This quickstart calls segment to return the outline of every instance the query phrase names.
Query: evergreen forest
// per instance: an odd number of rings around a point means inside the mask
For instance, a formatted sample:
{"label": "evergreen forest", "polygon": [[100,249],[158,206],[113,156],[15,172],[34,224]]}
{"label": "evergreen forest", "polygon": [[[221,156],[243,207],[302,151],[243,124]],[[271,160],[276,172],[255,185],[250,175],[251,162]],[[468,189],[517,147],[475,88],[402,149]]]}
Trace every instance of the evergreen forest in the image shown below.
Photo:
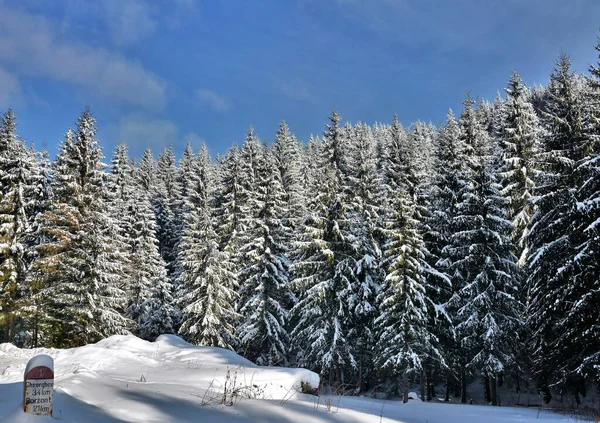
{"label": "evergreen forest", "polygon": [[118,145],[112,154],[101,151],[94,114],[87,107],[66,132],[58,152],[39,151],[19,136],[17,118],[9,108],[0,121],[0,329],[3,341],[26,347],[68,348],[92,343],[109,336],[132,334],[153,342],[161,333],[177,334],[192,344],[231,349],[261,365],[306,367],[319,373],[323,384],[353,394],[378,391],[407,395],[409,385],[420,385],[425,398],[459,395],[463,403],[469,400],[468,384],[482,380],[488,402],[497,405],[497,387],[506,383],[518,391],[529,385],[549,402],[552,394],[571,395],[578,400],[600,382],[600,62],[581,75],[573,71],[567,55],[560,55],[546,86],[528,87],[514,71],[494,101],[464,96],[462,111],[448,111],[446,122],[438,126],[418,121],[405,128],[390,110],[391,123],[344,123],[339,111],[334,109],[317,135],[300,141],[282,120],[271,144],[258,139],[251,125],[239,146],[232,146],[225,154],[211,157],[206,146],[187,146],[183,152],[146,150],[140,158],[129,157],[126,143]]}

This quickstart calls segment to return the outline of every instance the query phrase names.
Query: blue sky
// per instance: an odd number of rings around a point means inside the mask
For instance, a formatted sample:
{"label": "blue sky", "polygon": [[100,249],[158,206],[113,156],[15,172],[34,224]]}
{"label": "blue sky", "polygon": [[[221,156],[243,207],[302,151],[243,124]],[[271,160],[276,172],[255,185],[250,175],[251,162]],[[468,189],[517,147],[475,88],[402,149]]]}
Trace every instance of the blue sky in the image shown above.
{"label": "blue sky", "polygon": [[20,135],[40,148],[44,143],[53,155],[65,132],[88,103],[97,119],[105,155],[109,157],[118,141],[127,141],[132,155],[139,156],[147,145],[157,154],[170,142],[179,154],[188,139],[196,149],[204,140],[213,154],[222,153],[234,143],[241,143],[250,123],[262,139],[272,140],[280,119],[284,118],[302,141],[312,133],[320,133],[333,106],[350,122],[390,121],[395,110],[405,125],[418,119],[441,123],[449,107],[458,111],[465,92],[491,99],[504,87],[512,69],[516,69],[529,85],[546,83],[557,56],[562,50],[570,55],[575,70],[583,72],[598,60],[595,49],[600,27],[600,0],[470,0],[450,1],[434,0],[121,0],[0,0],[0,111],[12,106],[18,117]]}

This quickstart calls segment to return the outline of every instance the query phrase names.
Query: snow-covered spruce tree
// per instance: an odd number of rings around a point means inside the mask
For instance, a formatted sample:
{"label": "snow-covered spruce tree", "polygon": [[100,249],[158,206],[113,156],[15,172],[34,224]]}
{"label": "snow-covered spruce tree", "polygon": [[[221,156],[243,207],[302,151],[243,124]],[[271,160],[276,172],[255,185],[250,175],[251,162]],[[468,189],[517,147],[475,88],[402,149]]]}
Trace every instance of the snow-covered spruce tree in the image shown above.
{"label": "snow-covered spruce tree", "polygon": [[151,195],[154,196],[157,188],[157,164],[153,157],[153,154],[150,148],[146,148],[141,158],[136,171],[136,181],[138,186],[139,186]]}
{"label": "snow-covered spruce tree", "polygon": [[126,144],[120,143],[115,149],[111,161],[111,166],[107,183],[108,190],[112,195],[111,202],[118,203],[121,208],[130,198],[132,192],[136,189],[133,185],[133,168],[132,168]]}
{"label": "snow-covered spruce tree", "polygon": [[230,250],[234,253],[234,260],[236,264],[236,271],[240,283],[239,290],[241,296],[237,311],[247,299],[244,293],[248,291],[246,288],[246,282],[240,273],[247,265],[246,250],[251,249],[254,242],[253,236],[250,232],[251,228],[256,227],[258,215],[263,206],[259,193],[260,169],[263,152],[260,140],[254,133],[254,129],[251,125],[246,134],[244,142],[239,153],[239,183],[237,186],[236,199],[237,205],[242,212],[238,217],[238,227],[236,235],[239,248]]}
{"label": "snow-covered spruce tree", "polygon": [[25,340],[16,338],[18,329],[22,332],[32,330],[39,313],[34,307],[33,298],[37,287],[28,276],[35,253],[36,233],[37,228],[36,215],[40,212],[44,202],[44,175],[40,156],[17,138],[16,127],[16,120],[10,108],[0,119],[0,311],[0,325],[4,330],[4,342],[21,342]]}
{"label": "snow-covered spruce tree", "polygon": [[108,215],[104,198],[104,167],[101,150],[96,139],[96,122],[87,108],[78,119],[75,130],[68,131],[53,164],[53,188],[54,196],[49,210],[43,217],[42,230],[49,239],[39,247],[40,256],[36,263],[38,270],[46,277],[42,296],[48,301],[44,306],[53,320],[55,331],[52,338],[52,344],[58,346],[80,345],[96,341],[108,335],[127,333],[133,323],[122,315],[126,300],[125,293],[120,285],[123,273],[122,258],[122,246],[116,240],[116,224]]}
{"label": "snow-covered spruce tree", "polygon": [[[177,225],[180,232],[178,237],[176,254],[177,254],[176,260],[172,265],[171,277],[172,283],[172,296],[177,299],[174,303],[175,320],[172,322],[177,331],[181,324],[180,318],[182,317],[179,308],[182,296],[185,291],[184,287],[180,283],[182,279],[178,276],[182,270],[181,262],[181,254],[179,254],[179,247],[183,241],[183,234],[185,230],[186,215],[192,211],[195,194],[195,189],[199,175],[199,161],[203,159],[203,154],[207,153],[205,144],[197,156],[196,156],[189,140],[185,146],[183,153],[176,170],[176,177],[177,183],[180,189],[180,200],[176,206]],[[205,159],[209,160],[208,155]]]}
{"label": "snow-covered spruce tree", "polygon": [[[194,154],[190,143],[187,143],[178,169],[179,173],[179,179],[182,190],[181,208],[182,222],[182,239],[178,248],[183,245],[183,236],[186,230],[189,214],[197,208],[198,198],[197,190],[203,190],[205,185],[209,179],[213,185],[216,177],[216,173],[215,168],[212,164],[205,144],[202,145],[197,155]],[[179,276],[179,274],[183,269],[182,261],[185,255],[178,252],[178,256],[176,265],[177,271],[174,287],[175,306],[178,311],[185,306],[183,299],[187,291],[187,287]],[[181,325],[181,321],[175,321],[177,329]],[[209,203],[203,203],[202,207],[207,208]],[[208,201],[209,196],[202,196],[204,200]],[[178,319],[183,317],[181,313],[177,313]]]}
{"label": "snow-covered spruce tree", "polygon": [[390,125],[379,123],[376,122],[373,126],[372,130],[376,145],[375,146],[378,173],[380,173],[380,178],[383,178],[382,172],[382,165],[387,153],[387,147],[390,143],[391,132]]}
{"label": "snow-covered spruce tree", "polygon": [[385,187],[388,202],[383,229],[385,233],[387,242],[383,247],[383,258],[382,265],[385,271],[385,277],[378,299],[380,315],[375,319],[375,327],[378,333],[378,365],[388,372],[388,377],[396,378],[401,376],[404,402],[408,402],[408,382],[411,375],[423,371],[425,359],[435,359],[443,361],[438,349],[436,337],[429,330],[428,304],[422,271],[424,263],[424,248],[422,236],[419,230],[420,223],[417,219],[417,179],[414,160],[408,149],[396,115],[394,115],[390,143],[387,147]]}
{"label": "snow-covered spruce tree", "polygon": [[23,171],[21,162],[24,146],[17,138],[16,127],[17,122],[11,108],[1,116],[0,125],[0,267],[0,324],[3,329],[3,342],[11,342],[13,337],[14,323],[16,318],[19,314],[16,304],[24,287],[25,266],[24,257],[26,248],[23,244],[23,237],[28,229],[29,223],[24,209],[25,203],[21,190],[23,182],[19,174]]}
{"label": "snow-covered spruce tree", "polygon": [[[531,220],[528,238],[530,252],[527,264],[529,297],[527,313],[528,323],[532,336],[533,371],[539,385],[547,392],[548,385],[555,384],[566,386],[576,393],[580,389],[574,369],[577,361],[581,362],[581,353],[587,342],[572,342],[580,336],[574,332],[585,333],[581,323],[588,322],[585,304],[590,295],[588,283],[574,276],[578,271],[572,262],[579,252],[576,248],[578,242],[572,233],[578,213],[577,191],[583,187],[577,171],[577,163],[583,163],[587,155],[583,147],[589,142],[584,127],[584,102],[577,76],[571,72],[569,59],[562,54],[552,72],[545,99],[540,112],[544,132],[540,154],[540,173],[536,185],[534,203],[537,209]],[[577,326],[566,327],[569,323]]]}
{"label": "snow-covered spruce tree", "polygon": [[41,291],[44,284],[44,275],[39,272],[34,264],[38,256],[38,245],[42,244],[47,239],[41,229],[44,213],[49,209],[49,205],[52,195],[50,183],[50,165],[49,154],[45,149],[40,152],[35,151],[32,145],[29,151],[35,165],[31,169],[32,180],[35,180],[33,191],[28,191],[27,204],[28,215],[32,218],[29,228],[29,234],[26,238],[29,248],[27,253],[26,290],[21,298],[23,301],[17,304],[21,311],[20,325],[14,332],[18,337],[15,343],[36,347],[47,344],[49,323],[48,312],[42,305],[44,301]]}
{"label": "snow-covered spruce tree", "polygon": [[147,340],[153,340],[160,334],[173,332],[173,311],[171,295],[171,286],[164,261],[158,252],[158,242],[156,238],[156,225],[154,212],[151,205],[149,193],[136,183],[138,170],[132,168],[125,145],[118,145],[112,161],[108,185],[112,192],[110,208],[115,215],[115,220],[119,220],[124,241],[127,245],[127,282],[126,286],[128,303],[124,313],[136,323],[135,333]]}
{"label": "snow-covered spruce tree", "polygon": [[[104,202],[105,202],[109,216],[116,224],[118,228],[118,232],[119,242],[126,244],[125,260],[129,261],[129,254],[131,250],[130,227],[133,223],[132,218],[127,207],[131,202],[136,189],[133,179],[133,168],[131,165],[127,147],[123,142],[116,147],[111,160],[110,170],[107,176]],[[121,285],[129,297],[131,290],[131,275],[135,270],[129,262],[124,264],[123,280]]]}
{"label": "snow-covered spruce tree", "polygon": [[279,172],[284,196],[285,206],[287,210],[287,215],[283,218],[287,221],[284,223],[293,230],[300,224],[300,220],[303,219],[305,202],[301,175],[302,159],[302,147],[295,137],[290,131],[286,123],[282,120],[277,131],[273,145],[273,153],[276,166]]}
{"label": "snow-covered spruce tree", "polygon": [[195,179],[197,170],[197,158],[196,158],[190,143],[189,141],[186,145],[177,170],[177,179],[180,187],[181,203],[181,211],[182,215],[189,211],[193,196]]}
{"label": "snow-covered spruce tree", "polygon": [[407,135],[407,147],[413,157],[416,177],[425,182],[431,174],[432,168],[431,160],[433,156],[433,139],[435,136],[435,129],[420,121],[418,121],[411,126],[411,129]]}
{"label": "snow-covered spruce tree", "polygon": [[[544,156],[551,154],[543,172],[552,172],[547,178],[550,184],[554,185],[553,194],[559,196],[553,210],[545,209],[551,205],[550,192],[540,195],[540,211],[553,217],[553,222],[540,220],[539,224],[532,227],[532,231],[537,229],[541,242],[543,236],[552,237],[555,241],[546,240],[545,247],[538,249],[538,257],[532,258],[532,300],[530,309],[532,322],[538,322],[544,311],[541,307],[553,307],[551,327],[533,334],[537,349],[551,349],[551,356],[536,359],[534,368],[544,383],[552,376],[556,383],[571,390],[579,403],[579,394],[585,395],[584,378],[598,377],[598,372],[594,365],[598,360],[597,350],[600,343],[597,321],[590,314],[598,298],[596,288],[598,282],[597,255],[599,240],[597,228],[600,217],[598,206],[599,179],[598,112],[598,73],[595,67],[591,67],[591,77],[582,86],[581,79],[570,73],[567,60],[562,57],[548,87],[547,101],[542,111],[542,121],[553,133],[547,135]],[[552,278],[544,282],[536,279],[544,269],[537,266],[551,266]],[[549,305],[545,301],[556,301]]]}
{"label": "snow-covered spruce tree", "polygon": [[294,276],[293,283],[300,299],[292,310],[295,321],[292,337],[296,347],[301,353],[300,363],[327,376],[329,384],[345,383],[345,370],[357,368],[353,347],[348,338],[351,321],[349,307],[357,269],[355,241],[347,218],[347,156],[348,147],[339,124],[341,116],[334,110],[330,116],[322,146],[319,177],[320,189],[308,206],[308,215],[304,221],[303,234],[297,244],[300,254],[292,269]]}
{"label": "snow-covered spruce tree", "polygon": [[239,251],[243,241],[241,236],[245,233],[248,216],[251,212],[247,205],[247,199],[242,183],[243,177],[240,150],[234,145],[223,158],[218,169],[219,178],[215,193],[217,226],[216,230],[219,237],[219,244],[222,251],[230,256],[229,260],[233,266],[230,270],[237,274],[239,267]]}
{"label": "snow-covered spruce tree", "polygon": [[[590,75],[585,96],[584,139],[580,147],[582,157],[578,160],[575,171],[578,187],[576,192],[577,204],[571,232],[574,243],[574,257],[569,263],[573,268],[572,290],[573,306],[565,321],[561,326],[566,328],[562,342],[576,346],[580,359],[573,355],[569,357],[568,371],[581,375],[588,380],[600,380],[600,326],[595,316],[596,305],[600,300],[597,286],[600,279],[600,268],[597,257],[600,250],[600,60],[597,66],[590,66]],[[600,38],[595,48],[600,54]]]}
{"label": "snow-covered spruce tree", "polygon": [[524,265],[527,256],[526,229],[533,212],[533,206],[530,201],[533,191],[535,175],[535,150],[539,141],[540,133],[540,124],[534,109],[528,99],[528,90],[517,73],[513,71],[506,90],[507,98],[504,104],[499,137],[503,157],[502,178],[503,189],[502,193],[509,202],[509,210],[508,217],[513,223],[513,230],[512,239],[517,248],[516,255],[519,259],[519,264]]}
{"label": "snow-covered spruce tree", "polygon": [[507,111],[506,101],[502,98],[500,92],[497,92],[496,96],[492,104],[491,109],[491,114],[490,123],[488,129],[489,134],[492,138],[497,140],[501,140],[503,136],[503,130],[505,123],[506,119]]}
{"label": "snow-covered spruce tree", "polygon": [[381,250],[378,240],[380,236],[380,217],[379,190],[381,181],[376,169],[376,144],[370,127],[360,122],[354,129],[349,167],[351,189],[349,198],[351,230],[356,241],[357,260],[356,276],[350,300],[351,329],[348,338],[353,343],[358,366],[358,375],[356,376],[357,392],[364,390],[372,383],[376,375],[374,371],[374,346],[376,342],[376,335],[373,329],[373,323],[377,313],[376,297],[379,292],[382,279],[381,260]]}
{"label": "snow-covered spruce tree", "polygon": [[169,277],[173,280],[176,276],[176,270],[177,246],[181,237],[182,222],[181,209],[181,189],[177,174],[176,159],[171,145],[162,152],[159,156],[156,170],[157,174],[156,193],[152,196],[153,206],[155,211],[157,227],[157,237],[159,241],[159,247],[161,255],[167,266]]}
{"label": "snow-covered spruce tree", "polygon": [[459,194],[467,184],[464,167],[466,159],[460,133],[460,129],[452,111],[449,110],[446,124],[439,132],[436,141],[432,187],[430,195],[429,213],[426,220],[427,224],[427,230],[424,234],[424,238],[427,264],[424,274],[429,297],[434,305],[430,318],[431,331],[438,337],[448,369],[445,370],[446,376],[445,400],[450,401],[450,390],[457,382],[459,350],[452,321],[452,317],[446,308],[447,303],[453,295],[453,286],[450,271],[451,261],[448,248],[454,228],[454,218],[458,212],[456,207]]}
{"label": "snow-covered spruce tree", "polygon": [[[239,318],[234,308],[237,295],[235,291],[237,285],[231,253],[223,248],[232,237],[222,241],[216,230],[229,216],[222,214],[224,204],[229,203],[231,191],[228,189],[221,192],[221,202],[215,205],[213,195],[215,189],[206,148],[202,148],[198,158],[197,176],[190,187],[189,210],[185,217],[185,228],[179,250],[179,262],[182,269],[178,282],[181,294],[178,302],[182,310],[182,323],[179,332],[185,339],[197,345],[213,346],[232,349],[237,344],[233,323]],[[237,149],[227,154],[230,160],[237,160]]]}
{"label": "snow-covered spruce tree", "polygon": [[287,330],[289,306],[294,303],[294,298],[290,290],[288,279],[288,260],[286,256],[285,235],[289,229],[284,226],[283,216],[287,215],[285,192],[282,186],[279,170],[272,152],[264,145],[262,152],[256,158],[256,191],[251,201],[253,209],[258,207],[258,213],[255,220],[248,226],[247,233],[250,243],[246,244],[241,250],[244,255],[244,265],[238,277],[243,284],[240,292],[241,300],[240,312],[243,318],[236,331],[240,341],[239,351],[245,356],[261,365],[286,364],[289,347],[289,336]]}
{"label": "snow-covered spruce tree", "polygon": [[[320,185],[319,174],[320,176],[320,152],[322,149],[323,140],[319,137],[315,137],[311,135],[307,144],[303,145],[301,157],[300,180],[303,187],[304,211],[304,217],[308,214],[307,205],[316,196],[319,191]],[[294,231],[296,239],[303,231],[302,221]]]}
{"label": "snow-covered spruce tree", "polygon": [[[460,344],[463,370],[482,376],[490,383],[490,395],[493,406],[497,404],[496,391],[496,378],[514,361],[515,345],[521,323],[521,305],[517,299],[520,281],[517,263],[510,237],[512,227],[510,221],[506,219],[505,201],[501,194],[497,174],[497,164],[493,161],[491,140],[479,122],[472,105],[472,100],[467,96],[460,120],[461,138],[467,152],[466,174],[468,182],[459,193],[456,206],[457,214],[454,219],[457,224],[451,236],[450,250],[452,261],[451,270],[455,279],[462,278],[462,283],[455,288],[455,294],[450,301],[456,310],[455,319],[456,331]],[[465,382],[463,373],[462,402],[466,401]]]}

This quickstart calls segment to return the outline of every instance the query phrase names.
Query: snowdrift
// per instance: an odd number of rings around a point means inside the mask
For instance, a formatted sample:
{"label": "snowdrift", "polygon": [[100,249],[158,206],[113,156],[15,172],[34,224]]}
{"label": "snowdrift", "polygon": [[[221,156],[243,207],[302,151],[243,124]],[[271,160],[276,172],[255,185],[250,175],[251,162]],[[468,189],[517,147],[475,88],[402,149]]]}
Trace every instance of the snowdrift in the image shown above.
{"label": "snowdrift", "polygon": [[[67,419],[69,415],[80,416],[85,413],[100,414],[100,409],[110,403],[120,409],[119,402],[126,403],[128,399],[137,402],[152,403],[173,396],[207,406],[236,403],[248,399],[264,399],[284,401],[301,397],[301,381],[317,388],[319,384],[319,376],[309,370],[258,366],[231,351],[219,348],[194,346],[173,335],[162,335],[154,342],[148,342],[133,336],[113,336],[94,344],[68,350],[50,349],[20,349],[10,344],[0,344],[0,358],[1,384],[0,416],[6,415],[6,403],[12,403],[15,410],[2,421],[37,422],[54,421],[48,418],[24,415],[21,411],[23,371],[29,359],[38,354],[48,354],[55,359],[55,393],[54,418]],[[149,414],[144,419],[140,413],[132,421],[157,421]]]}
{"label": "snowdrift", "polygon": [[[0,423],[46,423],[58,421],[68,423],[178,422],[245,423],[389,423],[393,422],[414,423],[463,423],[566,422],[568,418],[544,410],[538,418],[536,409],[523,409],[431,403],[415,400],[403,405],[400,401],[384,401],[368,398],[324,396],[316,397],[300,393],[301,381],[315,387],[319,386],[319,376],[309,370],[257,366],[233,352],[224,349],[194,346],[172,335],[158,337],[157,342],[147,342],[133,336],[114,336],[95,344],[73,349],[21,349],[9,344],[0,344]],[[48,354],[54,358],[55,386],[53,417],[42,417],[24,414],[22,410],[23,374],[28,359],[39,354]]]}

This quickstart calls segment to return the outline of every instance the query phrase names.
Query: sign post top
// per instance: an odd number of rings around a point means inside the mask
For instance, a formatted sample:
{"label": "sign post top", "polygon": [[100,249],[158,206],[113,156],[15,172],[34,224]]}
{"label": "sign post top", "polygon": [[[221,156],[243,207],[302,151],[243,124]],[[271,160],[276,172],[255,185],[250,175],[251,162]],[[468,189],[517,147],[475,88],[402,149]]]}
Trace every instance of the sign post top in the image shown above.
{"label": "sign post top", "polygon": [[46,416],[52,416],[53,395],[54,385],[54,370],[52,357],[45,355],[39,355],[32,358],[28,363],[25,369],[24,378],[24,399],[23,404],[25,413]]}
{"label": "sign post top", "polygon": [[31,358],[27,364],[25,369],[24,376],[26,379],[29,372],[33,369],[37,367],[45,367],[49,369],[53,372],[54,370],[54,363],[53,358],[48,355],[41,354]]}

